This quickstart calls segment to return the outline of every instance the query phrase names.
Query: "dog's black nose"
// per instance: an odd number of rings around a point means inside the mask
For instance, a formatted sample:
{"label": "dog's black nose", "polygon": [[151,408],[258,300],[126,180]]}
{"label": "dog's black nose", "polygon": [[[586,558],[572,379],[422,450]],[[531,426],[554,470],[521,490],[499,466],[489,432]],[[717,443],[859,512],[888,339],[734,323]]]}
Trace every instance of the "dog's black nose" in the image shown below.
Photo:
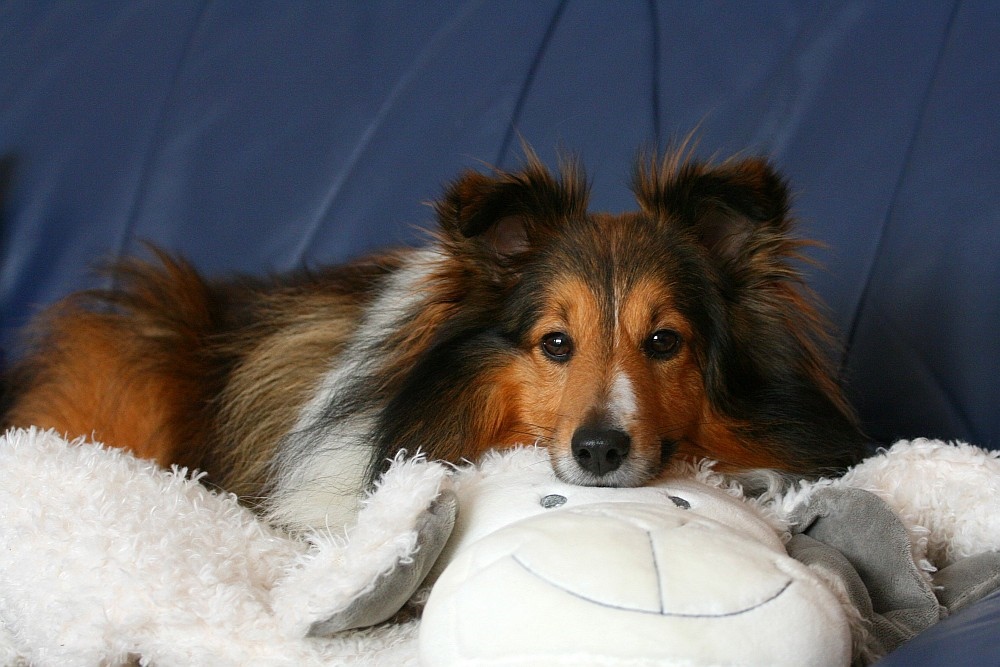
{"label": "dog's black nose", "polygon": [[630,451],[630,436],[626,433],[617,429],[594,427],[581,427],[574,433],[571,444],[572,454],[577,463],[584,469],[596,475],[603,475],[618,469]]}

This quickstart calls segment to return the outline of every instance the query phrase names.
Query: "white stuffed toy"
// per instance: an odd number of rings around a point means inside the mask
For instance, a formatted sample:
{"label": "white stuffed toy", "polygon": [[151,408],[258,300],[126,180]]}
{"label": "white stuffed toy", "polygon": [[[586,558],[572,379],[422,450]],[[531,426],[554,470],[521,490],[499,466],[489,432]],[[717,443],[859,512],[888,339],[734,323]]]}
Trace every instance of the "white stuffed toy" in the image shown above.
{"label": "white stuffed toy", "polygon": [[[419,460],[396,459],[350,529],[293,537],[267,527],[229,495],[212,493],[183,471],[164,471],[122,452],[91,444],[66,442],[50,432],[15,430],[0,442],[0,664],[75,665],[119,664],[138,658],[142,665],[587,665],[846,664],[868,661],[952,610],[969,603],[999,585],[1000,461],[984,450],[935,442],[904,443],[866,462],[838,481],[825,480],[747,500],[737,484],[706,469],[680,468],[659,484],[634,490],[572,487],[556,480],[544,452],[531,448],[490,455],[477,466],[454,468]],[[877,530],[895,554],[889,560],[860,528]]]}
{"label": "white stuffed toy", "polygon": [[775,526],[749,504],[699,480],[678,478],[645,488],[617,489],[572,486],[555,478],[544,450],[525,449],[486,458],[476,470],[455,476],[460,512],[455,534],[438,563],[448,565],[435,583],[422,619],[420,653],[423,664],[439,666],[467,664],[590,665],[845,665],[851,661],[851,638],[848,620],[832,591],[810,569],[788,556]]}
{"label": "white stuffed toy", "polygon": [[634,490],[573,487],[555,479],[543,451],[525,450],[488,456],[477,469],[465,469],[452,480],[461,507],[455,532],[431,576],[439,574],[424,613],[420,637],[421,656],[427,665],[833,665],[868,664],[948,614],[1000,587],[1000,460],[997,453],[962,444],[921,440],[899,443],[860,464],[840,479],[801,483],[787,491],[774,476],[771,487],[754,499],[743,498],[741,485],[702,466],[699,470],[679,464],[659,484]]}

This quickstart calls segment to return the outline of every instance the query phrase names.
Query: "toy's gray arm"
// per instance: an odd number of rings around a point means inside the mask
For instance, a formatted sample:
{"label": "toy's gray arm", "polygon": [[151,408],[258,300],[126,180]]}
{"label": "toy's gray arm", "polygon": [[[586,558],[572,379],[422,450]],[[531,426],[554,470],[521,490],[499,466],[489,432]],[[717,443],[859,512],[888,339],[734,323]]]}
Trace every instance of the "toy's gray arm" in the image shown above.
{"label": "toy's gray arm", "polygon": [[390,618],[399,611],[421,584],[443,549],[452,532],[457,514],[457,500],[453,492],[445,489],[418,519],[415,528],[418,534],[418,548],[409,560],[397,563],[395,567],[381,575],[370,594],[357,599],[344,609],[324,620],[313,623],[307,634],[312,637],[328,637],[345,630],[374,625]]}

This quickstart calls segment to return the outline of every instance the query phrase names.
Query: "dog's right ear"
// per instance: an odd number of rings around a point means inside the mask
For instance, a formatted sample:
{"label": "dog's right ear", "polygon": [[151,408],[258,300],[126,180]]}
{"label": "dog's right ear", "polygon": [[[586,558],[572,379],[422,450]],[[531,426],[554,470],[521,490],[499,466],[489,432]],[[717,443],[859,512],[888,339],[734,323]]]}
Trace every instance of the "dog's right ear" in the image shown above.
{"label": "dog's right ear", "polygon": [[511,264],[519,257],[544,244],[546,240],[565,220],[586,214],[588,188],[581,170],[572,162],[563,163],[559,178],[554,177],[530,151],[525,167],[515,172],[497,171],[490,175],[470,171],[464,174],[449,187],[444,197],[435,206],[444,240],[452,252],[490,263]]}

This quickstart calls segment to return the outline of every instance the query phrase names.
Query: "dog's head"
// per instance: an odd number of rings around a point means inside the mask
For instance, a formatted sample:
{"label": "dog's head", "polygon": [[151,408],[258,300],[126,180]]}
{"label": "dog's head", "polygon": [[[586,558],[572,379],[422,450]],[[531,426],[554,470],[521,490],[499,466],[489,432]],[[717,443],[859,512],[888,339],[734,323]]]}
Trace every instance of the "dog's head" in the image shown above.
{"label": "dog's head", "polygon": [[854,418],[824,357],[822,325],[805,297],[793,262],[801,244],[789,236],[788,191],[769,163],[758,159],[731,160],[714,166],[674,157],[640,159],[633,182],[640,210],[618,215],[588,213],[586,181],[578,168],[568,163],[556,178],[530,155],[525,168],[515,173],[467,174],[455,183],[438,207],[444,243],[488,303],[508,352],[495,355],[486,374],[497,389],[489,396],[509,408],[493,419],[501,442],[538,442],[549,448],[557,473],[566,481],[590,485],[632,486],[654,477],[673,454],[713,458],[732,468],[766,467],[814,473],[847,465],[860,453],[860,438]]}

